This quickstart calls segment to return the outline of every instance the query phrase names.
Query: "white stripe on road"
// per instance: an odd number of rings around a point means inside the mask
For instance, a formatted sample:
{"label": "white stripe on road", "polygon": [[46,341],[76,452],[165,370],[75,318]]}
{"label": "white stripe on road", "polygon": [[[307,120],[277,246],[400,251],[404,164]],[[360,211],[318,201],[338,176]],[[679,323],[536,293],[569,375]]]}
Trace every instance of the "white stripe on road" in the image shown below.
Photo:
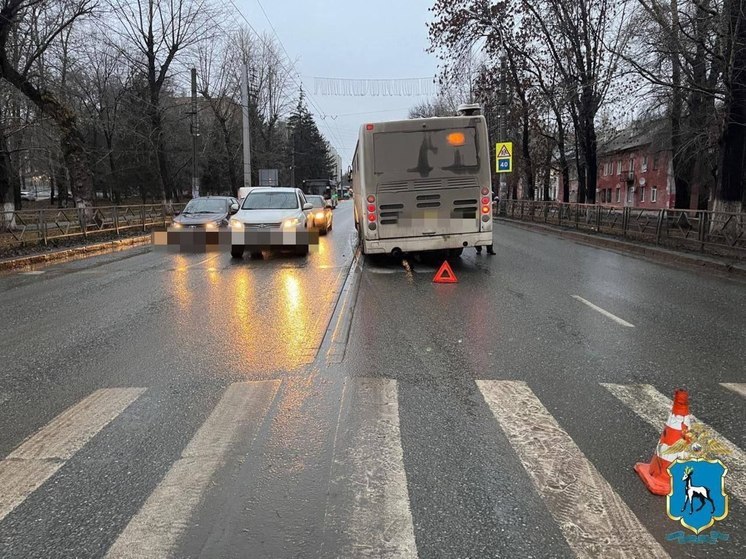
{"label": "white stripe on road", "polygon": [[[672,401],[650,385],[645,384],[637,385],[624,385],[605,383],[600,383],[610,392],[644,420],[656,429],[662,430],[668,416],[672,409]],[[741,501],[746,503],[746,454],[738,447],[709,426],[692,415],[693,420],[697,421],[710,430],[715,438],[730,450],[731,454],[723,457],[724,463],[728,466],[729,472],[726,478],[726,485],[729,491]],[[655,447],[656,442],[651,440],[651,455]]]}
{"label": "white stripe on road", "polygon": [[187,530],[189,519],[203,497],[214,473],[225,463],[227,455],[239,439],[254,438],[275,397],[280,384],[280,380],[234,383],[226,391],[208,418],[194,436],[181,455],[108,551],[106,558],[124,558],[139,559],[171,557],[180,536]]}
{"label": "white stripe on road", "polygon": [[57,471],[79,450],[144,392],[145,388],[110,388],[98,390],[60,414],[44,427],[29,438],[0,462],[0,521],[6,516]]}
{"label": "white stripe on road", "polygon": [[736,393],[745,398],[746,398],[746,383],[719,383],[724,387]]}
{"label": "white stripe on road", "polygon": [[633,513],[536,397],[526,383],[517,381],[491,381],[477,380],[477,384],[491,410],[574,553],[580,558],[614,557],[619,558],[662,558],[669,556],[644,527]]}
{"label": "white stripe on road", "polygon": [[636,326],[601,308],[585,299],[577,295],[572,295],[573,298],[583,303],[593,309],[623,326],[633,328]]}
{"label": "white stripe on road", "polygon": [[339,531],[344,537],[337,557],[364,557],[388,559],[417,558],[417,552],[403,460],[399,421],[397,382],[393,379],[373,378],[356,378],[348,380],[354,413],[360,419],[339,458],[335,454],[331,484],[339,488],[341,505],[348,507],[332,513],[330,523],[342,526]]}

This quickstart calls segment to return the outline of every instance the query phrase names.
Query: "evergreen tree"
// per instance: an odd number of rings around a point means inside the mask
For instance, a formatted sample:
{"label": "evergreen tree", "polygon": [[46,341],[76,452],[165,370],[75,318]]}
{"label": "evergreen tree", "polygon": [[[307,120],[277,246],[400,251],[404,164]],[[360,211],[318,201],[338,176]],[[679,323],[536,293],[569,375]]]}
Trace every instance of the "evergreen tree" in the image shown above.
{"label": "evergreen tree", "polygon": [[288,119],[290,138],[286,160],[288,169],[294,164],[295,171],[294,175],[295,183],[290,186],[300,186],[303,180],[318,178],[332,178],[334,163],[328,144],[321,134],[313,118],[306,105],[303,90],[301,89],[298,104]]}

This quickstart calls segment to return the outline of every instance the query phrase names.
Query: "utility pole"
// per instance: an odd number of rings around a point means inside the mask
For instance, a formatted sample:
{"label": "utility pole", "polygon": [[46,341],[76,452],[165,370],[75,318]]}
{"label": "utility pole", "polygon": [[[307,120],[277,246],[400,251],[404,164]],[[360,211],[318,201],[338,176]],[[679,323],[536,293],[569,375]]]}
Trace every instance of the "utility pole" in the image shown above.
{"label": "utility pole", "polygon": [[[499,98],[498,133],[498,141],[502,142],[506,141],[507,101],[506,94],[506,80],[507,66],[505,54],[501,56],[500,71]],[[506,212],[508,192],[506,176],[506,173],[499,173],[499,215],[505,216]]]}
{"label": "utility pole", "polygon": [[199,190],[198,163],[197,158],[199,130],[199,121],[197,103],[197,84],[196,69],[192,68],[191,73],[191,124],[192,146],[192,198],[198,198],[200,193]]}
{"label": "utility pole", "polygon": [[291,169],[291,186],[296,188],[296,173],[295,150],[295,130],[291,130],[291,135],[292,140],[291,146],[292,150]]}
{"label": "utility pole", "polygon": [[242,103],[243,127],[243,154],[244,176],[244,187],[251,187],[251,151],[250,132],[249,109],[248,65],[244,64],[243,67],[241,83]]}

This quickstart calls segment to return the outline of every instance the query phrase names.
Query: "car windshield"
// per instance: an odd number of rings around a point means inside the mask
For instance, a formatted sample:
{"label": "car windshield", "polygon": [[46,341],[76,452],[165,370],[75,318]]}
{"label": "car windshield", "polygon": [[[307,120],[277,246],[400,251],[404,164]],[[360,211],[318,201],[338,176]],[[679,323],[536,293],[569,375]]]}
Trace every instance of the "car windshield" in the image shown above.
{"label": "car windshield", "polygon": [[294,209],[298,208],[298,200],[295,192],[252,192],[246,198],[243,205],[243,209],[251,210],[272,209]]}
{"label": "car windshield", "polygon": [[185,214],[217,213],[225,212],[227,204],[225,200],[217,199],[193,199],[188,203],[183,212]]}
{"label": "car windshield", "polygon": [[314,208],[324,208],[325,206],[325,202],[323,197],[321,196],[307,196],[307,201],[312,204]]}

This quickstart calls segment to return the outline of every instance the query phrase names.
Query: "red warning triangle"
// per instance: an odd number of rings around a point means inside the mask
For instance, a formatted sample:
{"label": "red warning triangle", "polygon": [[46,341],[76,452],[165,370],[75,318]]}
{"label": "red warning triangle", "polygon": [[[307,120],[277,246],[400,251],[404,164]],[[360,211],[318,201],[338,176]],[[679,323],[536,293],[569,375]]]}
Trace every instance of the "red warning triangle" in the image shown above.
{"label": "red warning triangle", "polygon": [[500,151],[497,156],[499,158],[506,158],[510,157],[510,153],[505,145],[503,145]]}
{"label": "red warning triangle", "polygon": [[457,283],[458,281],[456,277],[447,260],[445,260],[433,279],[433,283]]}

